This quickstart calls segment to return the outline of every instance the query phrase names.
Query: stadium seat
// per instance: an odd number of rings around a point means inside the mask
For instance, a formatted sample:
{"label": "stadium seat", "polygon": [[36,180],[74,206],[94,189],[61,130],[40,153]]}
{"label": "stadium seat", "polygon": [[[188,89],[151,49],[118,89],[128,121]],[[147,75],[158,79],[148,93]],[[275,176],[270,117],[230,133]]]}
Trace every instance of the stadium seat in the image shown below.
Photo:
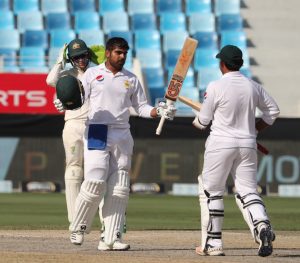
{"label": "stadium seat", "polygon": [[182,5],[181,0],[156,0],[156,10],[158,15],[160,15],[165,12],[182,12]]}
{"label": "stadium seat", "polygon": [[159,49],[160,52],[161,45],[160,38],[160,34],[158,30],[137,30],[139,31],[135,31],[135,49]]}
{"label": "stadium seat", "polygon": [[226,45],[235,45],[242,49],[246,49],[247,47],[247,40],[246,35],[244,31],[223,31],[220,36],[220,46],[221,48]]}
{"label": "stadium seat", "polygon": [[47,49],[48,47],[48,33],[44,30],[27,30],[23,33],[22,42],[22,46],[27,47],[40,47],[44,49]]}
{"label": "stadium seat", "polygon": [[18,30],[16,29],[8,30],[2,29],[4,30],[0,30],[0,49],[11,49],[16,50],[20,48],[20,35]]}
{"label": "stadium seat", "polygon": [[17,62],[16,64],[16,59],[17,55],[16,54],[16,50],[8,49],[0,49],[0,57],[4,58],[3,59],[4,65],[2,66],[7,67],[16,66]]}
{"label": "stadium seat", "polygon": [[118,12],[122,13],[125,12],[124,5],[124,0],[99,0],[99,12],[102,16],[106,13],[114,12]]}
{"label": "stadium seat", "polygon": [[10,9],[10,0],[0,0],[0,11],[9,11]]}
{"label": "stadium seat", "polygon": [[0,29],[13,29],[15,28],[14,23],[14,15],[11,10],[4,11],[0,10]]}
{"label": "stadium seat", "polygon": [[55,29],[69,29],[71,28],[70,21],[71,21],[69,13],[48,13],[45,17],[46,23],[45,28],[49,31]]}
{"label": "stadium seat", "polygon": [[74,15],[74,28],[76,33],[78,33],[83,30],[99,30],[100,28],[100,21],[99,14],[95,11],[77,11]]}
{"label": "stadium seat", "polygon": [[218,50],[216,49],[206,49],[202,48],[204,49],[196,49],[194,60],[194,66],[195,70],[199,71],[201,68],[206,67],[218,67],[219,63],[218,59],[215,57],[218,52]]}
{"label": "stadium seat", "polygon": [[217,31],[220,33],[227,30],[234,30],[236,31],[243,30],[243,20],[240,14],[223,14],[219,16],[217,20]]}
{"label": "stadium seat", "polygon": [[104,13],[103,16],[103,29],[104,33],[108,34],[111,31],[128,31],[129,29],[129,21],[128,16],[126,12],[120,12],[112,12]]}
{"label": "stadium seat", "polygon": [[167,50],[165,54],[165,67],[167,70],[172,69],[174,68],[177,62],[177,60],[180,54],[181,50]]}
{"label": "stadium seat", "polygon": [[[188,88],[195,88],[195,74],[193,68],[189,67],[188,71],[187,72],[186,76],[183,83],[183,87]],[[168,74],[168,83],[169,83],[174,70],[174,68],[169,68],[167,72]]]}
{"label": "stadium seat", "polygon": [[35,11],[39,11],[39,0],[13,0],[13,10],[15,14],[19,14],[21,12]]}
{"label": "stadium seat", "polygon": [[50,33],[50,47],[55,47],[60,48],[66,43],[68,43],[76,37],[75,33],[73,29],[57,29],[55,30],[51,30]]}
{"label": "stadium seat", "polygon": [[150,30],[157,29],[156,18],[156,16],[152,13],[147,13],[143,14],[139,13],[136,13],[131,16],[131,28],[133,31],[145,29]]}
{"label": "stadium seat", "polygon": [[128,13],[129,15],[138,14],[147,14],[154,13],[154,0],[128,0]]}
{"label": "stadium seat", "polygon": [[215,32],[196,32],[193,36],[194,39],[198,40],[198,47],[196,48],[217,48],[218,46],[218,34]]}
{"label": "stadium seat", "polygon": [[208,84],[212,81],[213,81],[217,80],[221,78],[222,74],[220,71],[219,67],[203,67],[198,71],[197,80],[197,86],[201,91],[206,90]]}
{"label": "stadium seat", "polygon": [[186,6],[185,11],[186,15],[189,16],[193,13],[211,13],[212,11],[212,7],[211,0],[186,0],[185,2]]}
{"label": "stadium seat", "polygon": [[164,100],[165,92],[166,92],[166,88],[164,87],[152,87],[154,88],[149,87],[148,89],[151,101],[151,105],[153,105],[154,106],[158,104],[158,102]]}
{"label": "stadium seat", "polygon": [[132,71],[133,62],[132,49],[129,49],[127,53],[127,56],[126,61],[124,66],[127,70]]}
{"label": "stadium seat", "polygon": [[249,78],[252,78],[252,74],[251,71],[249,67],[242,67],[240,70],[240,72],[244,75]]}
{"label": "stadium seat", "polygon": [[164,71],[162,67],[157,67],[159,68],[144,68],[143,71],[144,74],[146,79],[148,88],[158,88],[163,87],[165,86],[164,75]]}
{"label": "stadium seat", "polygon": [[172,12],[168,12],[164,13],[161,13],[160,18],[160,32],[163,33],[167,31],[186,31],[186,27],[185,14],[180,12],[176,13]]}
{"label": "stadium seat", "polygon": [[20,58],[19,65],[21,69],[30,68],[45,67],[45,52],[43,48],[31,47],[21,47],[20,50]]}
{"label": "stadium seat", "polygon": [[187,36],[188,38],[188,32],[186,31],[179,32],[177,31],[166,31],[163,35],[163,50],[165,53],[169,50],[181,50],[181,49],[186,38]]}
{"label": "stadium seat", "polygon": [[105,41],[104,34],[102,30],[81,30],[78,35],[79,38],[84,40],[85,42],[88,46],[95,45],[105,45]]}
{"label": "stadium seat", "polygon": [[4,66],[3,68],[3,72],[10,73],[20,73],[21,71],[19,67],[20,66],[15,65],[17,66]]}
{"label": "stadium seat", "polygon": [[48,14],[49,13],[64,13],[68,12],[68,7],[67,0],[41,0],[41,10],[44,15]]}
{"label": "stadium seat", "polygon": [[58,56],[60,51],[61,47],[53,47],[55,48],[50,47],[49,49],[48,56],[48,67],[50,67],[50,68],[56,63],[57,59]]}
{"label": "stadium seat", "polygon": [[139,60],[142,68],[155,68],[162,67],[162,55],[160,49],[137,49],[136,52],[136,56]]}
{"label": "stadium seat", "polygon": [[240,4],[241,0],[215,0],[214,11],[216,16],[222,15],[223,14],[240,14]]}
{"label": "stadium seat", "polygon": [[44,28],[43,21],[43,17],[41,12],[39,11],[27,11],[25,12],[20,12],[17,16],[17,27],[20,33],[22,33],[26,30],[43,30]]}
{"label": "stadium seat", "polygon": [[70,8],[71,13],[74,14],[75,12],[82,11],[89,11],[93,12],[96,11],[95,5],[95,1],[93,0],[69,0]]}
{"label": "stadium seat", "polygon": [[109,37],[107,38],[117,37],[121,37],[125,39],[127,41],[130,48],[131,49],[133,49],[133,33],[130,31],[111,31],[107,36]]}
{"label": "stadium seat", "polygon": [[192,13],[189,18],[189,33],[192,34],[196,33],[197,32],[214,32],[215,30],[215,16],[211,13]]}

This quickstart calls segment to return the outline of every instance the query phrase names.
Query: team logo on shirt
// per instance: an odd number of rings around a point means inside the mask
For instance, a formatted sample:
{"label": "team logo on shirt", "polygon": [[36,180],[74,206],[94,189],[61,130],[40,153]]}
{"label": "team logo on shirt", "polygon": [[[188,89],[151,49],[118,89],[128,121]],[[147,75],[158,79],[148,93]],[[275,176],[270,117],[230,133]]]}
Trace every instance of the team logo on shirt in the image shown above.
{"label": "team logo on shirt", "polygon": [[130,88],[130,82],[127,80],[125,80],[124,83],[125,88],[128,89]]}
{"label": "team logo on shirt", "polygon": [[104,80],[104,76],[102,75],[98,75],[96,78],[97,81],[103,81]]}

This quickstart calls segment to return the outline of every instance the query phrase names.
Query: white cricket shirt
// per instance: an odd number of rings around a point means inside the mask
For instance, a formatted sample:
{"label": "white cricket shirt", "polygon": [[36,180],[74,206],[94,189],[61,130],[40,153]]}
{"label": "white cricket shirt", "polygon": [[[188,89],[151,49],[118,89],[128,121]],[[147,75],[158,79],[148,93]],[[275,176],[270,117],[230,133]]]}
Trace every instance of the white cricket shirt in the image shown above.
{"label": "white cricket shirt", "polygon": [[247,147],[256,148],[256,139],[255,118],[256,106],[262,113],[262,119],[271,126],[279,114],[279,108],[274,100],[263,88],[260,84],[246,77],[238,71],[224,74],[221,79],[210,83],[207,88],[204,101],[200,112],[198,116],[200,123],[204,125],[208,125],[212,121],[210,136],[219,141],[215,147]]}
{"label": "white cricket shirt", "polygon": [[129,128],[129,121],[130,113],[129,108],[132,106],[136,111],[140,117],[151,118],[150,113],[153,107],[147,104],[147,100],[141,85],[137,78],[134,74],[123,68],[122,70],[114,75],[110,70],[106,68],[105,63],[100,64],[100,65],[87,69],[82,78],[82,82],[85,90],[85,97],[89,99],[88,124],[104,124],[119,128]]}

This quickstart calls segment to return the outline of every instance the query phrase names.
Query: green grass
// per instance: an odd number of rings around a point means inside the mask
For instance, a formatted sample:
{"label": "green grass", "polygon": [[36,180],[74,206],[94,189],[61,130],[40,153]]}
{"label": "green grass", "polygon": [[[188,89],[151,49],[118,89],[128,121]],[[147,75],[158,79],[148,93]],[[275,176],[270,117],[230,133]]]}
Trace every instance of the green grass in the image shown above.
{"label": "green grass", "polygon": [[[127,211],[127,222],[128,230],[141,230],[145,229],[149,230],[178,229],[200,229],[200,211],[197,197],[178,197],[167,195],[140,195],[134,194],[130,196],[129,205]],[[63,194],[13,193],[15,194],[0,194],[0,229],[68,229],[68,224],[66,210],[65,198]],[[289,198],[265,197],[264,200],[272,223],[275,230],[289,230],[300,231],[300,219],[299,198]],[[248,229],[236,204],[234,198],[230,196],[225,198],[225,210],[224,229]],[[94,221],[94,228],[98,228],[100,223],[97,215]]]}

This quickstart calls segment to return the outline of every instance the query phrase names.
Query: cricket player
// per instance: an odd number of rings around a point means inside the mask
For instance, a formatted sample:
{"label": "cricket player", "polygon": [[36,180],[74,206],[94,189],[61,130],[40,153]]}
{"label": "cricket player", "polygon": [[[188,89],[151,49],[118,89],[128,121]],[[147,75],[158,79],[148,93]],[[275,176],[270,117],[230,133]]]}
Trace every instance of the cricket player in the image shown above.
{"label": "cricket player", "polygon": [[[221,79],[210,83],[207,88],[201,111],[197,115],[193,123],[198,129],[205,129],[211,124],[211,131],[205,145],[204,163],[202,173],[198,178],[199,182],[199,198],[201,210],[202,245],[196,248],[196,253],[201,255],[220,256],[224,255],[222,240],[222,229],[224,214],[224,208],[223,197],[227,178],[229,173],[232,175],[236,190],[236,201],[251,231],[254,240],[259,244],[258,255],[263,257],[271,255],[273,250],[272,243],[275,238],[265,207],[264,203],[257,190],[256,176],[257,172],[257,150],[256,137],[258,132],[274,123],[280,112],[275,100],[265,91],[261,85],[243,75],[239,71],[243,64],[242,52],[237,46],[227,45],[222,48],[216,57],[220,60],[219,66],[223,75]],[[262,113],[262,117],[256,121],[255,114],[257,107]]]}
{"label": "cricket player", "polygon": [[[104,220],[105,230],[104,241],[106,246],[112,249],[115,242],[121,239],[122,231],[129,194],[130,179],[129,174],[134,143],[129,128],[130,106],[134,108],[140,117],[151,118],[164,116],[167,120],[173,120],[176,110],[173,105],[168,106],[164,103],[155,108],[147,104],[146,98],[141,85],[137,77],[123,67],[126,61],[126,57],[129,47],[126,39],[115,37],[107,40],[105,53],[106,59],[105,63],[87,69],[82,79],[85,95],[89,100],[89,107],[87,124],[84,137],[84,179],[77,199],[74,219],[70,225],[71,236],[75,233],[89,233],[93,219],[100,201],[104,196],[104,202],[102,211]],[[111,161],[117,163],[118,168],[116,176],[108,173]],[[102,250],[101,239],[97,249]]]}
{"label": "cricket player", "polygon": [[[88,100],[85,100],[85,102],[81,108],[74,110],[65,110],[61,102],[57,98],[54,102],[55,107],[61,112],[65,112],[65,123],[63,131],[63,141],[66,158],[65,181],[65,189],[68,217],[69,222],[71,223],[74,217],[74,213],[75,201],[80,190],[80,187],[83,180],[83,135],[86,123],[88,110]],[[46,81],[48,85],[55,87],[60,77],[63,75],[69,74],[80,80],[81,80],[84,73],[88,68],[95,65],[91,61],[93,55],[99,55],[92,61],[95,63],[103,62],[105,57],[98,52],[101,52],[101,46],[93,46],[96,52],[91,52],[84,41],[80,39],[73,39],[68,45],[64,45],[60,52],[56,63],[48,74]],[[126,249],[130,246],[119,241],[114,244],[113,249],[121,250]],[[83,239],[82,233],[78,233],[79,236],[74,235],[71,241],[75,244],[80,244],[82,243],[77,241]],[[99,214],[102,227],[102,238],[104,233],[101,204],[99,207]],[[111,163],[110,171],[112,174],[116,174],[117,164]],[[73,67],[69,69],[65,69],[66,62],[70,62]],[[102,246],[104,250],[108,250],[106,246]]]}

